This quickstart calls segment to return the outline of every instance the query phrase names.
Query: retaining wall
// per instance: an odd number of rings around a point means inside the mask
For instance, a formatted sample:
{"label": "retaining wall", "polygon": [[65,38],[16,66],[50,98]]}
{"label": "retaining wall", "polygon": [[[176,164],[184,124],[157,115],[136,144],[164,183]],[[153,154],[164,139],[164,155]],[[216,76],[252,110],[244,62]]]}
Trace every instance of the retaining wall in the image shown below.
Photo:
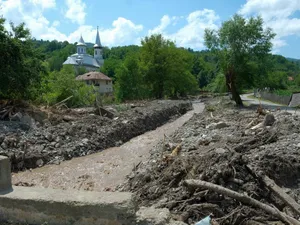
{"label": "retaining wall", "polygon": [[29,187],[13,187],[13,191],[4,193],[5,192],[0,193],[0,220],[7,221],[12,221],[27,224],[33,224],[70,225],[120,225],[135,224],[135,205],[132,199],[132,194],[124,192],[98,192],[55,190],[55,189]]}
{"label": "retaining wall", "polygon": [[11,181],[10,164],[8,158],[1,156],[0,161],[0,222],[10,221],[15,223],[28,224],[74,225],[122,225],[135,224],[136,205],[134,201],[131,193],[125,192],[94,192],[70,190],[64,190],[43,188],[29,187],[23,187],[11,186]]}
{"label": "retaining wall", "polygon": [[268,92],[260,92],[255,94],[256,97],[259,97],[259,94],[261,98],[264,99],[274,102],[284,105],[289,105],[291,98],[291,96],[280,96],[276,94]]}

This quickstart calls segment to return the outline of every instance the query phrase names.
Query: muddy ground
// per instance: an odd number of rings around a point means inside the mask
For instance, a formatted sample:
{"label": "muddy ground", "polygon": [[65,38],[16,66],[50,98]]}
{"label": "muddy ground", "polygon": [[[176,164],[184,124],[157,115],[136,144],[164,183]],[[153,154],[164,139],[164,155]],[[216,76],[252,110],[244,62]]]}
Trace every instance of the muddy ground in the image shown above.
{"label": "muddy ground", "polygon": [[30,168],[40,167],[46,164],[58,164],[62,161],[77,157],[91,154],[113,146],[118,146],[136,136],[153,129],[165,123],[169,120],[179,116],[190,110],[192,105],[189,101],[173,101],[165,100],[161,101],[142,102],[126,105],[116,105],[107,109],[114,113],[114,118],[109,118],[102,116],[96,115],[94,109],[60,110],[41,110],[35,109],[30,111],[20,108],[16,109],[12,114],[12,121],[0,121],[0,155],[6,155],[11,159],[13,171],[18,171]]}
{"label": "muddy ground", "polygon": [[152,206],[158,208],[168,208],[171,212],[174,219],[190,224],[194,224],[206,216],[211,214],[217,224],[228,225],[251,224],[284,224],[278,216],[269,214],[263,209],[257,208],[207,189],[190,186],[184,181],[191,179],[206,181],[251,197],[297,219],[300,217],[268,188],[261,178],[265,175],[274,180],[276,184],[280,186],[281,190],[297,201],[300,201],[300,188],[299,184],[300,172],[300,116],[279,110],[266,113],[274,115],[275,121],[270,116],[266,121],[264,115],[259,116],[255,109],[238,109],[227,99],[216,99],[210,104],[206,105],[205,113],[195,115],[182,127],[172,135],[168,137],[152,150],[149,160],[141,164],[128,178],[127,182],[119,190],[134,192],[140,206]]}

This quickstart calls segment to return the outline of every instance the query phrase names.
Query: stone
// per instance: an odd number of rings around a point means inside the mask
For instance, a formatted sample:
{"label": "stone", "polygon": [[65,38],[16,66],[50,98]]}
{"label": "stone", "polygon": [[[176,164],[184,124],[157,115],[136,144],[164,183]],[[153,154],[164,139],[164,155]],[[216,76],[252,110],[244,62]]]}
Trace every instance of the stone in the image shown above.
{"label": "stone", "polygon": [[217,123],[215,128],[217,129],[221,129],[222,128],[228,127],[227,123],[223,122],[218,122],[220,123]]}
{"label": "stone", "polygon": [[212,123],[207,126],[206,125],[206,129],[212,129],[210,130],[216,129],[220,129],[226,127],[228,127],[227,123],[223,122],[219,122],[217,123]]}
{"label": "stone", "polygon": [[164,225],[169,223],[171,219],[171,214],[170,212],[167,208],[163,208],[157,209],[153,207],[148,208],[146,207],[142,207],[137,211],[136,215],[137,219],[136,220],[138,225],[149,225],[147,224],[156,225]]}
{"label": "stone", "polygon": [[227,152],[227,150],[222,148],[217,148],[216,147],[215,152],[219,154],[223,154]]}
{"label": "stone", "polygon": [[36,164],[39,168],[40,167],[44,165],[44,161],[42,159],[38,159],[36,162]]}
{"label": "stone", "polygon": [[53,138],[52,134],[48,133],[45,135],[45,138],[50,142],[53,140]]}
{"label": "stone", "polygon": [[274,124],[275,120],[275,118],[273,114],[267,114],[264,119],[264,123],[263,121],[264,126],[272,126]]}
{"label": "stone", "polygon": [[[10,162],[8,157],[2,156],[0,154],[0,192],[5,192],[8,191],[12,189],[11,174],[11,167]],[[1,193],[0,194],[1,196]]]}

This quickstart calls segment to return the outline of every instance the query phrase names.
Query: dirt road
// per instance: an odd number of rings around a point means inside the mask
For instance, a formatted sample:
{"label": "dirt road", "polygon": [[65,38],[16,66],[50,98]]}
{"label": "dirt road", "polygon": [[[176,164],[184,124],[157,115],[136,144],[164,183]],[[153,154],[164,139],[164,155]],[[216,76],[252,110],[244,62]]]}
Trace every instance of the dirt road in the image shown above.
{"label": "dirt road", "polygon": [[149,156],[149,151],[162,139],[164,135],[170,135],[178,128],[191,118],[194,113],[199,113],[203,111],[204,107],[204,103],[194,103],[193,105],[194,109],[174,121],[157,128],[157,129],[136,137],[119,147],[110,148],[98,153],[78,158],[63,162],[59,165],[48,165],[43,167],[14,174],[12,177],[14,185],[35,186],[48,188],[71,189],[96,191],[113,190],[120,184],[124,182],[126,177],[132,170],[136,166],[142,161],[146,160]]}

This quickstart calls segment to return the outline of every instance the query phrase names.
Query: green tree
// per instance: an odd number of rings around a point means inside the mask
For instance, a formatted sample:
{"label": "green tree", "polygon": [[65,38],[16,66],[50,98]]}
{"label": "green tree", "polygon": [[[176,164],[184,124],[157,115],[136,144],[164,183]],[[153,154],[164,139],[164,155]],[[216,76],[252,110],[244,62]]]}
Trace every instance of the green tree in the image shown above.
{"label": "green tree", "polygon": [[173,96],[178,94],[183,95],[191,91],[194,91],[197,87],[197,82],[194,76],[191,75],[192,65],[192,57],[191,53],[186,50],[176,48],[174,43],[164,38],[159,34],[157,35],[153,35],[149,37],[145,37],[142,41],[141,56],[141,60],[142,68],[144,68],[145,82],[154,97],[159,98],[166,96]]}
{"label": "green tree", "polygon": [[121,66],[122,62],[122,60],[113,58],[109,58],[105,60],[103,65],[100,69],[100,71],[104,73],[106,75],[112,78],[114,78],[116,73],[116,70]]}
{"label": "green tree", "polygon": [[142,73],[139,65],[139,61],[137,55],[127,56],[124,62],[116,71],[116,77],[115,92],[116,98],[120,101],[137,99],[141,99],[146,96],[145,95],[145,91]]}
{"label": "green tree", "polygon": [[7,31],[4,26],[5,20],[4,18],[0,18],[0,50],[1,54],[0,61],[0,97],[5,98],[19,98],[28,99],[34,97],[30,91],[33,86],[38,86],[41,79],[41,74],[46,71],[41,61],[42,57],[36,49],[34,49],[31,39],[29,30],[25,28],[24,22],[16,26],[12,23],[10,23],[11,27],[11,32]]}
{"label": "green tree", "polygon": [[[239,94],[239,86],[245,82],[248,82],[254,79],[255,74],[249,73],[250,62],[263,62],[271,50],[272,46],[271,41],[275,35],[269,28],[264,29],[263,25],[263,21],[261,17],[246,19],[239,15],[234,15],[233,18],[223,23],[221,27],[218,31],[206,29],[205,32],[205,45],[216,54],[220,62],[221,68],[225,76],[226,85],[237,105],[243,105],[242,101]],[[262,67],[263,63],[258,66]]]}

